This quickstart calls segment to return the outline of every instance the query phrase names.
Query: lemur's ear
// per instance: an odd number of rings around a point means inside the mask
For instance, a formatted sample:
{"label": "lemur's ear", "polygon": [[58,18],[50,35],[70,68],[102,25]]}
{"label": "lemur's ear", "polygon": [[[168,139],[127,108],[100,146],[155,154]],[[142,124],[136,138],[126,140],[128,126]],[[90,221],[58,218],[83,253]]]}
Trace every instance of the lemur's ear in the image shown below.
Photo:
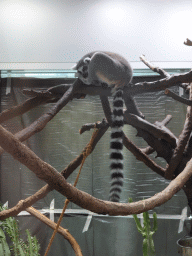
{"label": "lemur's ear", "polygon": [[82,61],[86,64],[90,64],[89,63],[91,60],[91,58],[87,57]]}

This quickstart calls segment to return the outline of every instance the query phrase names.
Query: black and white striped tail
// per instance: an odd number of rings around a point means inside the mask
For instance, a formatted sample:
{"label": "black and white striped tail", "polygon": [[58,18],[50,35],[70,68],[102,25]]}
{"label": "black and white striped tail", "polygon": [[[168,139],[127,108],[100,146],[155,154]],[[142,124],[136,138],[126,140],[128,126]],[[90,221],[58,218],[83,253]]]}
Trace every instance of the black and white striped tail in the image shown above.
{"label": "black and white striped tail", "polygon": [[122,189],[123,183],[123,156],[122,152],[123,146],[123,133],[122,129],[124,124],[123,107],[123,90],[121,89],[117,89],[114,94],[113,103],[113,114],[112,118],[111,137],[111,145],[110,143],[111,152],[110,156],[111,162],[111,187],[109,196],[109,200],[115,202],[119,202],[120,198],[120,194]]}

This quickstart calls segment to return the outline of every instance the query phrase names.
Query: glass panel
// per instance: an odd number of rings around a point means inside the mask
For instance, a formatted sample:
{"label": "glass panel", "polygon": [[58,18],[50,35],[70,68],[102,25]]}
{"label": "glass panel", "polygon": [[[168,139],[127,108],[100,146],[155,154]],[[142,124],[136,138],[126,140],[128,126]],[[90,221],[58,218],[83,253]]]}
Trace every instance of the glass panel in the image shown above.
{"label": "glass panel", "polygon": [[[1,78],[47,78],[45,79],[54,78],[75,78],[76,76],[76,71],[71,69],[65,69],[67,70],[62,69],[64,70],[2,70],[1,73]],[[153,70],[147,69],[134,69],[133,77],[134,76],[138,76],[136,77],[145,76],[159,76],[159,74],[152,71]],[[190,71],[190,69],[165,69],[169,74],[184,73]]]}

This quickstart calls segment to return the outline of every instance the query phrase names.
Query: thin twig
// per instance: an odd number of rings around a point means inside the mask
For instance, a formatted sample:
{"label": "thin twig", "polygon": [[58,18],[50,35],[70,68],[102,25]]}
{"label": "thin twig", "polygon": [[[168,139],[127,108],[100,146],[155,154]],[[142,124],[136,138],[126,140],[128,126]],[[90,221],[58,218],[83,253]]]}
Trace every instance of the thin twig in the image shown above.
{"label": "thin twig", "polygon": [[145,55],[141,55],[143,56],[140,56],[141,61],[153,71],[159,74],[163,77],[170,77],[170,74],[163,69],[158,67],[156,67],[150,62],[145,58]]}
{"label": "thin twig", "polygon": [[98,128],[98,129],[102,128],[109,127],[108,121],[107,123],[105,118],[104,120],[103,118],[102,122],[98,121],[95,123],[88,123],[83,125],[79,131],[80,134],[84,133],[86,131],[90,131],[91,129]]}

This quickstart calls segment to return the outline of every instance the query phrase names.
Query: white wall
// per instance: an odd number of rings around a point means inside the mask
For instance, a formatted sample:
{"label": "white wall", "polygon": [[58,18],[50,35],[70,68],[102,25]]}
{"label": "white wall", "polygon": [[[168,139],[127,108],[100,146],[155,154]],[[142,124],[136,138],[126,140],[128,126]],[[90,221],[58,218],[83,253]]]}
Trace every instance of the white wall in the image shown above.
{"label": "white wall", "polygon": [[192,39],[192,0],[184,0],[119,0],[110,1],[89,0],[85,1],[81,0],[25,0],[21,1],[5,0],[0,0],[0,67],[5,63],[20,62],[29,62],[42,63],[37,67],[64,67],[63,64],[76,62],[82,55],[90,51],[97,50],[106,50],[120,53],[133,63],[138,62],[140,54],[145,54],[148,59],[152,61],[164,62],[175,62],[192,67],[192,47],[187,47],[183,43],[187,37]]}

